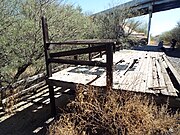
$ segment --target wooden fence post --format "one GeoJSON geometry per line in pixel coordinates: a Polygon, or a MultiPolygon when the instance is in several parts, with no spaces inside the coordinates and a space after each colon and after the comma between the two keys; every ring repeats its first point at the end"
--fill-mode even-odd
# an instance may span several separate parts
{"type": "Polygon", "coordinates": [[[111,89],[112,89],[113,83],[113,44],[107,44],[106,47],[106,65],[107,63],[106,68],[106,84],[107,86],[106,85],[107,91],[111,89]]]}
{"type": "MultiPolygon", "coordinates": [[[[89,60],[90,62],[92,58],[92,54],[90,53],[89,53],[89,60]]],[[[92,45],[88,44],[88,48],[92,47],[90,46],[92,45]]]]}
{"type": "MultiPolygon", "coordinates": [[[[44,46],[45,58],[46,64],[47,78],[51,77],[52,75],[52,67],[50,62],[49,61],[50,56],[49,41],[48,28],[47,23],[47,19],[44,17],[42,17],[42,26],[43,36],[44,46]]],[[[54,89],[52,85],[51,87],[48,83],[49,91],[50,102],[51,108],[51,113],[54,117],[56,114],[56,108],[54,94],[54,89]]]]}
{"type": "Polygon", "coordinates": [[[4,108],[3,107],[3,102],[2,104],[3,96],[3,89],[0,88],[0,107],[4,108]]]}

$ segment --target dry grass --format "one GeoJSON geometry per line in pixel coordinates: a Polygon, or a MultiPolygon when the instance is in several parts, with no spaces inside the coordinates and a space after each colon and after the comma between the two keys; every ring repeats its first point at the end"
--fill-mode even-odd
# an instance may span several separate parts
{"type": "Polygon", "coordinates": [[[6,90],[5,95],[6,93],[6,97],[5,100],[3,104],[3,108],[7,115],[14,113],[15,113],[16,106],[15,106],[17,103],[19,99],[18,100],[18,95],[15,93],[18,93],[20,91],[20,87],[15,88],[17,89],[10,89],[6,90]]]}
{"type": "Polygon", "coordinates": [[[172,114],[168,109],[166,105],[160,107],[156,106],[154,102],[143,96],[117,91],[111,91],[103,95],[103,94],[97,91],[99,90],[89,86],[83,87],[80,86],[75,101],[69,104],[67,108],[61,116],[59,120],[50,126],[48,135],[168,135],[172,134],[176,135],[180,134],[180,114],[178,113],[172,114]]]}

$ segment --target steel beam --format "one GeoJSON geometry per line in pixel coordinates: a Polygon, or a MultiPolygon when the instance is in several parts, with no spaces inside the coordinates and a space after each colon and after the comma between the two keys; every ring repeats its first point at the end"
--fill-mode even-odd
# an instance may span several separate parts
{"type": "MultiPolygon", "coordinates": [[[[124,11],[122,10],[130,8],[135,10],[134,11],[142,12],[141,13],[141,15],[144,15],[149,14],[149,4],[153,3],[153,9],[152,13],[168,10],[176,8],[179,8],[180,6],[180,0],[132,0],[132,1],[116,6],[100,12],[92,15],[93,16],[97,16],[97,15],[113,13],[114,10],[124,11]]],[[[132,17],[141,16],[138,14],[131,14],[133,15],[129,17],[131,18],[132,17]]]]}

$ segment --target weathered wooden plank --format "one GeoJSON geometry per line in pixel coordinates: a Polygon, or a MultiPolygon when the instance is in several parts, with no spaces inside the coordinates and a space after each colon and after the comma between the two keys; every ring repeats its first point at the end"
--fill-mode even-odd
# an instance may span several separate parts
{"type": "Polygon", "coordinates": [[[107,66],[107,64],[102,62],[96,61],[90,61],[76,60],[71,60],[59,59],[55,59],[51,58],[47,60],[51,63],[58,63],[67,64],[82,65],[96,66],[105,67],[107,66]]]}
{"type": "Polygon", "coordinates": [[[120,83],[120,89],[125,90],[131,91],[133,90],[129,87],[133,87],[131,86],[133,85],[137,82],[135,82],[136,80],[135,76],[137,75],[133,74],[131,73],[133,72],[127,72],[126,75],[125,74],[123,78],[125,79],[120,83]]]}
{"type": "Polygon", "coordinates": [[[52,53],[50,53],[50,57],[52,58],[53,57],[58,57],[69,56],[83,54],[95,52],[104,51],[106,50],[106,46],[104,45],[99,45],[101,46],[96,46],[85,48],[73,50],[60,52],[52,53]]]}
{"type": "MultiPolygon", "coordinates": [[[[152,60],[150,56],[149,56],[147,52],[145,63],[146,61],[145,69],[143,77],[144,85],[145,89],[144,87],[144,92],[151,93],[155,94],[154,93],[154,91],[150,90],[147,85],[148,81],[149,70],[150,70],[152,74],[152,68],[151,70],[152,66],[153,65],[149,65],[152,64],[152,60]]],[[[151,79],[150,84],[152,81],[151,79]]]]}
{"type": "Polygon", "coordinates": [[[162,64],[160,63],[161,68],[165,81],[165,83],[167,87],[167,92],[161,91],[163,93],[161,94],[173,96],[177,96],[176,90],[173,85],[169,76],[166,70],[167,65],[166,64],[165,62],[162,62],[162,64]]]}
{"type": "Polygon", "coordinates": [[[128,66],[127,67],[124,71],[121,72],[121,76],[125,75],[128,71],[133,65],[134,63],[134,59],[133,59],[129,58],[131,59],[125,60],[125,62],[128,66]]]}
{"type": "Polygon", "coordinates": [[[149,68],[148,76],[147,80],[148,78],[147,83],[147,87],[148,89],[152,87],[153,87],[153,75],[152,77],[153,72],[152,69],[153,71],[152,66],[152,57],[150,55],[149,68]]]}
{"type": "Polygon", "coordinates": [[[59,80],[49,79],[48,78],[47,83],[52,86],[65,87],[69,89],[71,89],[75,90],[76,88],[76,83],[72,82],[63,81],[59,80]]]}
{"type": "Polygon", "coordinates": [[[180,75],[175,69],[167,58],[165,54],[163,55],[162,56],[168,67],[169,67],[173,74],[176,78],[180,85],[180,75]]]}
{"type": "Polygon", "coordinates": [[[53,74],[53,76],[49,78],[51,80],[55,80],[65,82],[72,82],[78,84],[78,83],[86,85],[88,83],[97,77],[97,75],[94,75],[82,73],[68,72],[60,72],[62,71],[55,73],[57,74],[53,74]]]}
{"type": "Polygon", "coordinates": [[[115,69],[114,74],[113,83],[114,89],[120,89],[121,87],[122,81],[124,80],[125,76],[123,74],[126,69],[128,66],[128,64],[124,61],[121,63],[117,63],[119,64],[115,65],[115,69]]]}
{"type": "Polygon", "coordinates": [[[139,59],[140,63],[138,64],[140,64],[139,68],[137,72],[139,72],[139,80],[140,80],[138,85],[135,87],[135,91],[139,92],[137,91],[145,93],[146,91],[146,87],[147,75],[148,71],[147,73],[149,65],[149,57],[145,56],[147,55],[145,54],[143,55],[142,56],[140,60],[139,59]]]}
{"type": "Polygon", "coordinates": [[[118,44],[117,40],[115,39],[86,39],[82,40],[70,40],[63,42],[58,42],[54,43],[52,42],[48,44],[61,45],[73,45],[71,44],[75,45],[74,44],[78,45],[87,44],[102,44],[100,45],[105,44],[103,45],[110,44],[118,44]]]}
{"type": "Polygon", "coordinates": [[[157,74],[158,72],[159,86],[162,88],[166,88],[165,82],[164,79],[161,68],[160,63],[160,59],[158,59],[156,60],[157,74]]]}
{"type": "Polygon", "coordinates": [[[133,61],[132,60],[129,66],[129,68],[127,72],[128,72],[130,73],[126,75],[126,73],[125,76],[126,76],[124,82],[128,82],[129,84],[125,86],[126,87],[122,89],[126,89],[128,90],[137,92],[138,91],[143,91],[143,88],[140,88],[139,90],[140,83],[141,85],[142,77],[143,73],[140,70],[142,67],[144,63],[143,61],[144,53],[142,52],[137,53],[137,51],[132,52],[134,51],[132,51],[130,55],[132,56],[131,58],[133,61]]]}
{"type": "Polygon", "coordinates": [[[103,73],[99,78],[89,85],[97,86],[101,87],[102,85],[102,87],[106,86],[106,73],[103,73]]]}
{"type": "MultiPolygon", "coordinates": [[[[122,86],[124,79],[125,81],[126,76],[125,71],[126,73],[129,69],[131,61],[132,62],[131,58],[127,57],[127,59],[124,58],[123,61],[115,65],[114,80],[114,84],[113,84],[115,89],[116,88],[122,89],[123,86],[122,86]]],[[[121,58],[120,56],[119,58],[121,58]]]]}
{"type": "Polygon", "coordinates": [[[127,53],[124,51],[120,51],[122,52],[116,52],[113,60],[115,69],[113,75],[114,73],[113,77],[114,75],[113,82],[113,88],[116,89],[120,89],[121,85],[121,83],[124,79],[124,74],[126,71],[128,67],[131,60],[130,59],[127,54],[129,54],[129,52],[127,53]]]}
{"type": "Polygon", "coordinates": [[[153,88],[159,87],[158,78],[158,74],[156,64],[156,57],[153,57],[152,62],[153,66],[152,64],[153,73],[152,76],[153,74],[153,88]]]}
{"type": "Polygon", "coordinates": [[[106,84],[107,90],[108,90],[112,89],[113,81],[113,44],[106,44],[106,51],[107,49],[106,54],[106,64],[107,62],[106,67],[106,84]]]}
{"type": "Polygon", "coordinates": [[[160,88],[160,92],[164,94],[165,95],[169,95],[168,90],[168,88],[165,81],[168,79],[165,80],[165,76],[167,75],[166,72],[167,71],[162,68],[165,68],[161,66],[163,66],[162,63],[163,65],[161,58],[159,58],[159,60],[157,61],[159,76],[160,80],[159,81],[161,90],[160,88]]]}
{"type": "Polygon", "coordinates": [[[121,73],[119,73],[122,78],[120,83],[119,85],[120,89],[129,90],[133,91],[132,90],[132,84],[135,83],[135,82],[137,78],[135,78],[136,75],[131,73],[133,72],[128,70],[133,66],[134,62],[134,57],[135,53],[134,55],[135,52],[127,50],[129,51],[125,52],[127,51],[123,52],[125,55],[124,60],[126,61],[121,64],[120,65],[124,64],[128,66],[123,70],[119,72],[121,73]]]}
{"type": "Polygon", "coordinates": [[[115,81],[116,85],[115,88],[117,88],[117,87],[121,89],[128,89],[132,91],[137,91],[137,87],[139,86],[141,78],[140,75],[141,75],[139,71],[140,67],[142,63],[141,61],[139,64],[139,60],[140,62],[141,60],[140,56],[142,55],[141,52],[137,53],[136,51],[131,51],[129,52],[128,50],[128,54],[127,52],[125,58],[124,56],[125,62],[120,63],[116,66],[121,65],[124,63],[128,64],[127,68],[124,71],[117,69],[116,82],[115,81]],[[135,58],[140,59],[136,61],[138,62],[133,64],[133,61],[134,63],[133,59],[135,58]],[[126,72],[128,73],[124,75],[123,76],[121,72],[123,72],[123,74],[126,72]],[[132,69],[129,71],[127,70],[132,69]],[[117,84],[118,82],[119,84],[119,85],[117,84]],[[119,79],[118,77],[119,74],[119,79]]]}

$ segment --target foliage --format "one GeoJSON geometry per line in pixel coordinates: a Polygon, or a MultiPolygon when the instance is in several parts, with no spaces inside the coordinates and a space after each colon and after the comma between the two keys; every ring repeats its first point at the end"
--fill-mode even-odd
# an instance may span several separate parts
{"type": "Polygon", "coordinates": [[[0,66],[1,70],[0,79],[0,86],[3,78],[4,80],[4,76],[1,74],[6,74],[2,72],[4,72],[4,70],[2,70],[3,67],[9,64],[10,64],[10,59],[9,54],[12,52],[8,49],[7,49],[10,45],[11,41],[9,37],[10,35],[6,34],[8,33],[11,34],[10,28],[9,30],[8,27],[12,26],[15,21],[15,19],[14,14],[16,13],[13,13],[15,9],[15,6],[16,4],[14,0],[1,0],[0,3],[0,10],[1,8],[0,17],[0,48],[1,48],[0,51],[0,66]]]}
{"type": "Polygon", "coordinates": [[[131,43],[132,40],[130,38],[131,33],[141,24],[139,23],[141,22],[130,19],[129,18],[134,14],[138,14],[138,11],[136,12],[131,9],[127,7],[120,10],[118,9],[112,8],[112,10],[106,13],[102,13],[98,15],[94,16],[94,21],[97,25],[98,29],[97,34],[98,34],[98,38],[109,39],[117,39],[121,44],[124,48],[131,47],[132,44],[131,43]]]}
{"type": "Polygon", "coordinates": [[[101,93],[103,89],[96,89],[91,86],[84,87],[80,86],[78,89],[78,93],[76,99],[72,103],[68,104],[68,108],[60,117],[60,119],[50,126],[49,131],[49,135],[60,135],[58,134],[67,135],[102,135],[100,134],[107,135],[120,135],[118,134],[127,135],[140,135],[144,134],[149,135],[153,135],[157,134],[159,135],[170,134],[175,133],[173,134],[178,134],[180,125],[179,124],[179,117],[180,117],[179,113],[171,114],[166,105],[160,107],[156,106],[152,99],[151,100],[144,96],[132,94],[120,91],[112,91],[112,90],[105,94],[101,93]]]}
{"type": "MultiPolygon", "coordinates": [[[[129,8],[124,8],[120,11],[117,9],[113,9],[108,13],[103,13],[99,15],[95,16],[95,22],[97,22],[99,27],[98,26],[99,31],[98,35],[102,38],[118,39],[128,37],[137,26],[139,26],[140,23],[137,21],[131,20],[128,18],[132,15],[130,14],[136,14],[129,8]]],[[[138,14],[138,13],[139,12],[135,13],[138,14]]]]}
{"type": "Polygon", "coordinates": [[[142,23],[137,27],[136,26],[135,31],[138,32],[142,33],[147,34],[147,23],[142,23]]]}
{"type": "Polygon", "coordinates": [[[180,47],[180,20],[178,23],[177,21],[177,26],[171,30],[166,32],[162,33],[162,35],[160,35],[160,40],[165,40],[163,41],[169,42],[170,45],[170,41],[173,39],[176,39],[177,41],[177,47],[180,47]]]}

